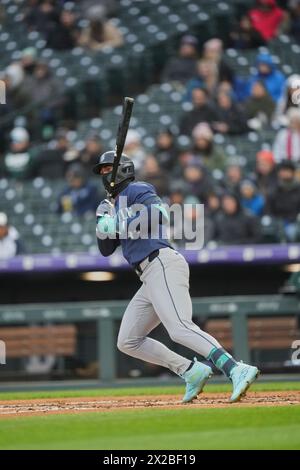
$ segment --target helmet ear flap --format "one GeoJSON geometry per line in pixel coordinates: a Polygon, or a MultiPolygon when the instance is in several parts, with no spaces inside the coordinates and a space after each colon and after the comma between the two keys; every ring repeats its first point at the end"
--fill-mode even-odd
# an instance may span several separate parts
{"type": "Polygon", "coordinates": [[[121,172],[126,175],[126,174],[130,172],[131,168],[131,166],[129,165],[123,165],[125,166],[121,167],[121,172]]]}

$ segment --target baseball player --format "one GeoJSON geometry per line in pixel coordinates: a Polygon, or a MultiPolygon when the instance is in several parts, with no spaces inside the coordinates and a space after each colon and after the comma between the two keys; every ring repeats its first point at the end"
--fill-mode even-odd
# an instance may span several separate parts
{"type": "Polygon", "coordinates": [[[230,401],[235,402],[241,398],[260,373],[257,367],[237,362],[220,344],[216,339],[199,328],[192,320],[192,304],[189,292],[189,267],[183,256],[172,248],[162,229],[166,222],[167,215],[152,185],[144,182],[135,182],[134,163],[123,153],[118,167],[113,194],[110,185],[110,176],[112,172],[115,151],[109,151],[100,156],[99,161],[92,170],[96,174],[102,176],[104,187],[113,197],[114,205],[105,199],[98,207],[96,231],[99,249],[103,256],[110,256],[120,244],[124,257],[137,273],[142,283],[139,289],[128,305],[121,323],[117,344],[119,350],[138,359],[168,368],[185,380],[186,388],[182,403],[191,402],[202,390],[207,381],[212,375],[211,367],[199,361],[195,358],[193,362],[169,349],[164,345],[148,336],[151,331],[162,322],[172,340],[194,351],[213,364],[231,380],[233,389],[230,401]],[[130,213],[130,207],[136,204],[143,204],[142,214],[149,226],[149,233],[154,228],[159,236],[144,238],[130,235],[123,237],[119,203],[121,195],[127,198],[127,223],[136,217],[130,213]],[[150,217],[154,210],[159,217],[150,217]],[[151,223],[156,223],[158,227],[151,227],[151,223]]]}

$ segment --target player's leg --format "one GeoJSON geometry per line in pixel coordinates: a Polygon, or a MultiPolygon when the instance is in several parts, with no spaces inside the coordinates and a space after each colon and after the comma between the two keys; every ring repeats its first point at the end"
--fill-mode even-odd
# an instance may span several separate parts
{"type": "Polygon", "coordinates": [[[128,305],[122,320],[118,337],[118,349],[131,356],[142,360],[148,362],[168,368],[178,374],[183,374],[190,365],[191,361],[173,352],[161,343],[146,336],[161,322],[156,314],[151,303],[147,297],[144,284],[143,284],[128,305]]]}
{"type": "Polygon", "coordinates": [[[207,333],[201,330],[192,320],[192,304],[189,292],[189,270],[188,265],[182,256],[173,250],[163,249],[160,254],[146,269],[141,278],[145,283],[145,288],[156,312],[169,334],[172,340],[185,346],[195,351],[204,357],[208,357],[214,348],[220,349],[221,345],[217,340],[207,333]]]}
{"type": "Polygon", "coordinates": [[[156,259],[147,266],[142,276],[142,280],[146,283],[147,292],[157,314],[167,330],[172,340],[185,346],[195,351],[210,361],[231,380],[237,393],[233,394],[232,401],[240,397],[248,383],[254,380],[258,373],[257,368],[245,365],[251,369],[245,370],[228,352],[224,350],[218,341],[213,337],[199,328],[192,320],[192,304],[189,292],[189,268],[187,263],[183,257],[178,253],[168,249],[164,249],[156,259]]]}

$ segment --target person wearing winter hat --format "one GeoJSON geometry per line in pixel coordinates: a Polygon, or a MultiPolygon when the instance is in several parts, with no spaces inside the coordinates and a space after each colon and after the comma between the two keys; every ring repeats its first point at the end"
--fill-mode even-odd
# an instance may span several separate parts
{"type": "Polygon", "coordinates": [[[143,146],[141,136],[138,131],[133,129],[129,129],[128,131],[124,148],[124,152],[127,156],[133,160],[136,172],[139,172],[142,168],[144,164],[147,154],[146,150],[143,146]]]}
{"type": "Polygon", "coordinates": [[[213,138],[213,133],[210,127],[207,123],[202,122],[197,125],[193,130],[192,136],[194,145],[193,150],[193,154],[198,157],[208,170],[213,171],[217,169],[223,171],[224,171],[226,164],[226,156],[221,147],[215,144],[213,138]]]}
{"type": "Polygon", "coordinates": [[[168,171],[172,171],[174,167],[177,162],[178,150],[177,146],[175,142],[175,134],[172,129],[167,128],[160,130],[156,137],[156,144],[154,152],[155,155],[160,167],[161,168],[168,171]]]}
{"type": "Polygon", "coordinates": [[[35,150],[31,149],[30,138],[28,131],[24,128],[20,127],[15,127],[10,134],[10,143],[8,152],[5,154],[3,162],[3,172],[5,176],[21,179],[31,178],[34,174],[34,168],[35,160],[37,155],[35,150]]]}
{"type": "Polygon", "coordinates": [[[256,65],[257,71],[254,75],[252,80],[250,84],[250,89],[251,89],[253,82],[259,81],[263,82],[268,92],[271,97],[276,103],[279,101],[283,94],[285,86],[286,78],[282,72],[277,68],[271,55],[267,53],[260,53],[256,58],[256,65]]]}
{"type": "Polygon", "coordinates": [[[210,123],[217,120],[217,115],[214,104],[210,101],[209,95],[207,91],[203,86],[198,88],[194,88],[191,93],[192,95],[192,99],[193,109],[185,114],[183,116],[180,123],[180,133],[184,135],[190,136],[194,128],[197,124],[203,122],[210,123]]]}
{"type": "Polygon", "coordinates": [[[213,239],[221,244],[231,245],[236,244],[240,245],[243,244],[259,243],[261,236],[260,227],[258,218],[246,212],[242,206],[238,197],[235,193],[225,192],[221,199],[221,205],[222,209],[216,218],[213,239]]]}
{"type": "Polygon", "coordinates": [[[169,81],[178,82],[184,84],[189,80],[193,78],[196,74],[197,59],[198,53],[198,41],[196,37],[191,35],[185,35],[181,38],[180,42],[177,55],[169,59],[162,73],[161,81],[164,82],[171,82],[169,81]]]}
{"type": "Polygon", "coordinates": [[[21,64],[24,72],[26,76],[31,76],[34,72],[37,61],[37,53],[35,48],[33,47],[27,47],[22,51],[21,60],[21,64]]]}
{"type": "Polygon", "coordinates": [[[98,191],[97,186],[87,180],[87,175],[85,169],[81,163],[72,163],[68,169],[66,175],[66,184],[58,198],[58,205],[57,210],[59,213],[70,212],[78,216],[82,216],[88,213],[93,213],[96,209],[98,205],[100,197],[98,191]]]}
{"type": "Polygon", "coordinates": [[[276,186],[277,180],[274,157],[272,150],[262,150],[257,153],[256,158],[255,178],[257,185],[258,189],[262,195],[266,198],[270,192],[272,192],[276,186]]]}
{"type": "Polygon", "coordinates": [[[264,52],[257,55],[255,61],[255,71],[249,78],[245,79],[242,77],[237,77],[234,86],[235,93],[239,101],[243,101],[247,99],[251,96],[251,91],[254,84],[258,81],[263,83],[268,93],[274,102],[277,104],[284,94],[286,78],[284,74],[279,70],[270,53],[264,52]]]}
{"type": "Polygon", "coordinates": [[[251,214],[257,216],[261,216],[263,213],[265,202],[263,195],[259,193],[255,184],[251,179],[246,179],[241,182],[240,188],[241,194],[241,203],[244,209],[248,210],[251,214]]]}
{"type": "Polygon", "coordinates": [[[6,99],[7,103],[9,103],[13,110],[20,109],[28,105],[31,101],[31,96],[26,87],[24,81],[25,76],[24,71],[20,63],[11,63],[5,70],[4,73],[4,80],[6,87],[6,99]]]}
{"type": "Polygon", "coordinates": [[[205,203],[208,194],[212,191],[213,187],[213,182],[210,174],[208,170],[201,163],[198,158],[194,158],[191,162],[188,163],[184,169],[183,175],[184,175],[185,186],[187,195],[197,197],[201,203],[205,203]]]}
{"type": "Polygon", "coordinates": [[[287,126],[288,122],[287,111],[292,108],[296,108],[299,107],[300,101],[300,74],[291,74],[286,81],[284,92],[282,96],[277,105],[277,106],[274,118],[274,123],[281,126],[287,126]]]}
{"type": "Polygon", "coordinates": [[[218,75],[219,82],[223,82],[223,81],[232,83],[234,79],[234,71],[227,63],[224,59],[223,48],[223,41],[218,38],[213,38],[208,40],[204,43],[203,48],[202,58],[213,62],[217,65],[218,75]]]}

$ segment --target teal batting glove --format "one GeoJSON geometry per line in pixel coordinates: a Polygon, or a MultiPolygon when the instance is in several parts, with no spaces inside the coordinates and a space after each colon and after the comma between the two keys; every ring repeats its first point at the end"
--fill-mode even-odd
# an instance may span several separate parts
{"type": "Polygon", "coordinates": [[[117,231],[117,217],[115,216],[111,216],[108,214],[104,214],[104,215],[99,217],[97,221],[96,231],[98,238],[103,238],[103,236],[108,235],[116,235],[117,231]]]}

